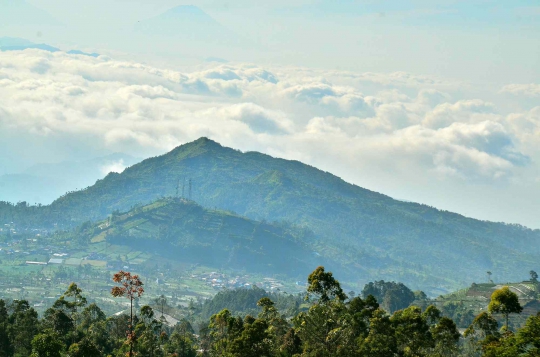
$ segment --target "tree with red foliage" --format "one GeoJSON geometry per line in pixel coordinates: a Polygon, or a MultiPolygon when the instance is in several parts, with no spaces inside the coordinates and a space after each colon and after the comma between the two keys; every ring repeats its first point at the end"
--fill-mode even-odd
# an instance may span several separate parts
{"type": "Polygon", "coordinates": [[[127,332],[127,340],[130,346],[128,357],[133,357],[133,346],[136,340],[133,327],[133,300],[142,296],[144,292],[143,284],[137,275],[133,275],[129,272],[125,272],[121,270],[113,276],[113,281],[121,285],[112,288],[111,293],[113,297],[127,297],[130,301],[130,320],[129,329],[127,332]]]}

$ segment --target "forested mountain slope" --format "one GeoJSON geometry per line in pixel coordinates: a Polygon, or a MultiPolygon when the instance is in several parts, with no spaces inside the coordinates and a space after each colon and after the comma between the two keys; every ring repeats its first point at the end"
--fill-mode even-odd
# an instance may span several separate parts
{"type": "Polygon", "coordinates": [[[65,225],[104,217],[114,210],[125,211],[140,203],[147,203],[164,196],[187,196],[204,206],[225,209],[254,219],[272,221],[287,221],[299,226],[305,226],[314,232],[313,245],[319,253],[337,259],[359,271],[356,277],[348,275],[347,279],[365,282],[371,277],[389,280],[394,279],[430,290],[440,286],[453,287],[484,279],[486,270],[494,271],[500,280],[513,280],[534,268],[540,254],[540,230],[533,231],[520,226],[480,221],[418,204],[399,201],[348,183],[333,175],[297,161],[279,159],[256,152],[242,152],[222,146],[206,138],[202,138],[181,146],[164,155],[148,159],[127,169],[122,174],[111,174],[87,189],[65,195],[43,209],[33,211],[42,218],[49,217],[65,225]]]}

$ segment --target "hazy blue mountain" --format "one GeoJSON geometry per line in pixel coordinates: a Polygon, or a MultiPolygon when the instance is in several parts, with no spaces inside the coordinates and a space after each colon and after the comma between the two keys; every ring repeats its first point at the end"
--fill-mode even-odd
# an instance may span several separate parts
{"type": "MultiPolygon", "coordinates": [[[[39,49],[51,52],[56,52],[61,51],[61,49],[42,43],[43,44],[38,44],[23,38],[11,37],[0,37],[0,51],[18,51],[28,49],[39,49]]],[[[65,53],[76,55],[82,55],[92,57],[99,57],[99,53],[90,53],[79,50],[70,50],[65,53]]]]}
{"type": "Polygon", "coordinates": [[[20,27],[27,26],[35,27],[40,26],[56,26],[61,24],[58,20],[46,11],[39,8],[23,0],[0,0],[0,29],[12,26],[20,27]]]}
{"type": "Polygon", "coordinates": [[[88,53],[83,51],[77,50],[71,50],[67,52],[68,54],[81,55],[92,57],[99,57],[99,54],[97,53],[88,53]]]}
{"type": "Polygon", "coordinates": [[[163,39],[169,39],[174,42],[167,44],[171,47],[182,46],[180,47],[195,46],[201,47],[203,40],[205,45],[209,43],[222,46],[231,45],[241,45],[243,40],[232,31],[221,24],[202,10],[196,6],[189,5],[175,7],[159,15],[149,19],[142,20],[135,25],[135,30],[141,35],[149,37],[159,37],[163,39]]]}
{"type": "Polygon", "coordinates": [[[3,51],[19,51],[27,49],[38,49],[50,52],[57,52],[61,50],[57,48],[46,44],[29,44],[31,45],[10,46],[0,46],[0,50],[3,51]]]}
{"type": "Polygon", "coordinates": [[[25,46],[34,45],[34,43],[33,42],[26,39],[14,37],[0,37],[0,47],[8,47],[21,46],[25,46]]]}
{"type": "Polygon", "coordinates": [[[112,170],[120,170],[139,161],[138,159],[126,154],[117,153],[106,156],[79,162],[74,162],[70,161],[57,163],[46,163],[34,165],[19,173],[0,176],[0,201],[16,202],[25,201],[32,204],[37,203],[48,204],[67,192],[77,190],[92,185],[99,179],[103,178],[106,174],[112,170]]]}

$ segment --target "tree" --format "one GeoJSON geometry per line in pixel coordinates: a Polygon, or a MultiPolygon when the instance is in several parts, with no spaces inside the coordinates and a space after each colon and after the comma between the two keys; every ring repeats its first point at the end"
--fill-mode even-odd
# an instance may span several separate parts
{"type": "Polygon", "coordinates": [[[0,357],[10,357],[13,353],[13,347],[11,341],[9,337],[9,320],[8,322],[9,317],[5,302],[4,300],[0,300],[0,357]]]}
{"type": "Polygon", "coordinates": [[[431,326],[436,325],[440,320],[442,316],[442,314],[440,310],[435,306],[433,305],[429,305],[422,314],[426,320],[427,323],[431,326]]]}
{"type": "Polygon", "coordinates": [[[125,272],[121,270],[113,276],[113,281],[121,285],[112,288],[111,293],[113,297],[126,297],[130,303],[130,320],[129,329],[127,335],[127,341],[129,344],[129,357],[133,357],[133,348],[136,338],[134,334],[133,317],[133,302],[135,298],[140,298],[144,292],[143,284],[137,275],[133,275],[129,272],[125,272]]]}
{"type": "Polygon", "coordinates": [[[302,343],[301,339],[298,336],[293,328],[290,328],[288,332],[284,336],[282,340],[282,344],[280,347],[280,351],[283,355],[288,357],[293,355],[300,354],[302,351],[301,347],[302,343]]]}
{"type": "Polygon", "coordinates": [[[76,312],[77,308],[85,306],[87,304],[87,300],[82,294],[82,289],[79,288],[76,283],[71,283],[68,288],[60,298],[55,304],[56,305],[57,303],[65,306],[72,311],[76,312]]]}
{"type": "Polygon", "coordinates": [[[371,357],[385,357],[398,355],[398,348],[395,336],[395,330],[394,325],[390,320],[385,311],[378,309],[373,313],[373,317],[370,319],[369,334],[365,339],[361,341],[360,350],[362,356],[371,357]]]}
{"type": "Polygon", "coordinates": [[[499,336],[498,323],[489,313],[484,311],[477,316],[475,318],[469,327],[464,331],[464,336],[467,340],[466,341],[465,348],[476,355],[478,355],[485,342],[490,341],[497,340],[499,336]]]}
{"type": "Polygon", "coordinates": [[[352,319],[346,308],[345,304],[337,299],[335,299],[325,304],[315,304],[306,312],[299,313],[293,320],[296,333],[304,343],[303,349],[305,354],[332,356],[337,355],[338,350],[346,348],[353,340],[352,336],[353,326],[352,319]]]}
{"type": "Polygon", "coordinates": [[[89,340],[85,338],[79,342],[71,345],[68,351],[68,357],[101,357],[102,355],[98,348],[89,340]]]}
{"type": "Polygon", "coordinates": [[[422,313],[421,309],[415,306],[411,306],[403,310],[396,311],[389,320],[394,324],[395,334],[395,339],[398,347],[398,351],[402,351],[405,356],[425,356],[427,351],[435,346],[426,317],[422,313]]]}
{"type": "Polygon", "coordinates": [[[274,303],[269,297],[264,297],[258,301],[257,304],[263,310],[259,313],[258,318],[264,321],[268,325],[268,329],[269,337],[272,341],[272,347],[275,352],[278,351],[283,342],[283,338],[289,329],[289,324],[284,317],[280,315],[274,303]]]}
{"type": "Polygon", "coordinates": [[[347,297],[343,291],[339,283],[333,276],[332,272],[325,272],[324,266],[319,266],[309,275],[308,280],[308,286],[307,290],[308,294],[312,294],[317,296],[320,303],[326,303],[333,299],[337,299],[341,301],[345,301],[347,297]]]}
{"type": "Polygon", "coordinates": [[[59,337],[55,332],[49,330],[44,333],[36,335],[32,340],[31,344],[32,346],[32,352],[31,357],[61,357],[61,351],[65,348],[59,337]]]}
{"type": "MultiPolygon", "coordinates": [[[[211,343],[210,348],[212,355],[216,355],[220,356],[229,349],[231,341],[238,337],[242,331],[244,323],[241,318],[236,318],[232,316],[229,310],[225,309],[210,317],[210,324],[208,325],[209,331],[209,336],[211,339],[211,343]]],[[[248,321],[254,318],[248,315],[245,319],[248,321]]]]}
{"type": "Polygon", "coordinates": [[[239,357],[266,357],[270,356],[271,348],[271,340],[267,330],[268,326],[265,320],[257,319],[250,323],[244,324],[244,328],[241,334],[231,342],[230,349],[232,356],[239,357]]]}
{"type": "Polygon", "coordinates": [[[486,312],[482,312],[475,318],[470,326],[465,330],[464,334],[465,338],[476,334],[479,338],[484,338],[488,336],[498,336],[498,324],[496,320],[490,315],[486,312]]]}
{"type": "Polygon", "coordinates": [[[75,332],[79,318],[78,309],[86,305],[88,300],[82,295],[82,291],[75,283],[71,283],[68,288],[60,298],[56,300],[52,307],[45,312],[45,325],[59,334],[66,345],[70,345],[76,341],[75,332]]]}
{"type": "Polygon", "coordinates": [[[166,305],[167,307],[167,298],[163,295],[160,296],[154,300],[155,304],[160,308],[161,316],[162,318],[164,315],[164,310],[166,305]]]}
{"type": "Polygon", "coordinates": [[[506,286],[502,288],[495,291],[494,292],[491,297],[491,300],[488,306],[488,311],[491,313],[501,313],[505,318],[505,329],[508,330],[508,320],[509,314],[514,313],[521,313],[523,309],[519,302],[517,295],[511,291],[510,291],[509,287],[506,286]]]}
{"type": "Polygon", "coordinates": [[[193,357],[197,354],[194,341],[194,332],[193,328],[188,320],[183,319],[175,326],[174,330],[167,343],[165,347],[166,351],[171,354],[175,353],[179,357],[193,357]]]}
{"type": "Polygon", "coordinates": [[[319,266],[308,277],[307,300],[311,294],[318,297],[318,303],[313,305],[308,311],[299,313],[294,319],[295,329],[298,335],[304,343],[304,352],[310,354],[335,355],[339,349],[345,349],[350,346],[352,331],[352,319],[344,303],[347,298],[340,285],[331,272],[325,272],[324,267],[319,266]]]}
{"type": "Polygon", "coordinates": [[[489,336],[482,342],[483,356],[486,357],[513,357],[517,356],[524,357],[536,357],[540,356],[540,314],[528,318],[524,326],[515,333],[508,332],[501,336],[489,336]]]}
{"type": "Polygon", "coordinates": [[[81,319],[80,328],[85,330],[89,328],[94,324],[98,322],[106,320],[106,316],[104,312],[94,303],[92,303],[85,308],[81,314],[81,319]]]}
{"type": "Polygon", "coordinates": [[[520,346],[521,352],[527,352],[528,354],[524,356],[540,356],[540,312],[536,316],[532,316],[528,318],[526,322],[524,327],[517,332],[516,337],[516,341],[518,346],[520,346]]]}
{"type": "Polygon", "coordinates": [[[51,329],[58,334],[63,337],[65,342],[69,340],[71,336],[70,335],[74,330],[74,323],[70,316],[68,315],[62,310],[51,308],[46,310],[44,315],[45,321],[44,326],[51,329]]]}
{"type": "Polygon", "coordinates": [[[157,319],[156,321],[154,312],[150,306],[146,305],[140,309],[140,321],[136,327],[135,332],[138,337],[137,344],[137,350],[142,355],[150,357],[158,356],[160,353],[160,340],[162,329],[162,325],[157,319]]]}
{"type": "Polygon", "coordinates": [[[13,311],[9,318],[10,327],[9,332],[10,338],[15,351],[15,355],[27,356],[30,355],[32,348],[32,340],[37,333],[39,324],[38,315],[34,309],[30,307],[28,301],[24,300],[15,300],[11,307],[13,311]]]}
{"type": "Polygon", "coordinates": [[[389,282],[382,281],[371,282],[365,285],[362,294],[365,298],[369,295],[374,296],[378,302],[382,304],[387,311],[394,312],[401,309],[407,308],[416,298],[414,293],[406,286],[403,283],[389,282]]]}
{"type": "Polygon", "coordinates": [[[458,351],[458,343],[461,336],[454,321],[447,317],[442,317],[435,326],[433,326],[430,330],[435,343],[434,352],[433,356],[442,357],[449,357],[456,356],[458,351]]]}
{"type": "Polygon", "coordinates": [[[172,355],[170,356],[187,357],[193,357],[197,356],[197,352],[194,347],[194,343],[190,337],[181,334],[176,332],[174,332],[171,336],[168,343],[167,342],[166,351],[172,355]]]}
{"type": "MultiPolygon", "coordinates": [[[[119,341],[123,341],[125,345],[126,331],[129,331],[130,321],[130,316],[125,314],[121,314],[116,316],[112,316],[108,318],[105,325],[108,335],[113,342],[112,347],[117,349],[120,348],[119,341]]],[[[94,337],[93,341],[99,346],[104,346],[104,341],[98,341],[94,337]]],[[[100,324],[96,324],[96,325],[101,327],[100,324]]]]}

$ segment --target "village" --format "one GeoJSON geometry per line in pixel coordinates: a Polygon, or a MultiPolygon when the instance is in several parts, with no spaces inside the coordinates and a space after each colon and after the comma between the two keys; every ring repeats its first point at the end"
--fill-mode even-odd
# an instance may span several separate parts
{"type": "Polygon", "coordinates": [[[153,293],[147,299],[160,295],[166,296],[172,305],[186,308],[192,299],[203,301],[210,298],[220,291],[227,289],[258,287],[270,292],[296,293],[303,290],[302,283],[288,282],[272,277],[249,274],[242,274],[224,269],[185,264],[155,259],[151,253],[132,250],[127,247],[100,242],[83,245],[68,241],[64,241],[46,229],[38,228],[19,228],[16,223],[10,222],[0,226],[0,270],[3,276],[0,286],[3,290],[0,297],[4,299],[27,299],[40,314],[58,298],[72,281],[77,282],[90,297],[89,301],[99,302],[107,312],[113,314],[124,307],[110,297],[111,279],[112,274],[120,270],[130,271],[141,275],[148,291],[153,293]]]}
{"type": "Polygon", "coordinates": [[[253,277],[250,275],[239,275],[232,277],[223,273],[213,272],[197,274],[192,274],[190,278],[198,279],[217,290],[224,289],[229,289],[245,287],[248,288],[252,286],[256,286],[267,291],[280,291],[285,285],[277,279],[266,277],[257,282],[253,282],[253,277]]]}

